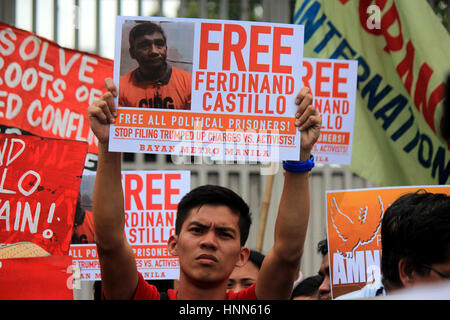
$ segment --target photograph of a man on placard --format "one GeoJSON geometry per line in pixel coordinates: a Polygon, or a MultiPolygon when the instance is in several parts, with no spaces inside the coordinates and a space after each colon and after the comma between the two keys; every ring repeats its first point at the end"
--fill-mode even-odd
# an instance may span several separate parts
{"type": "Polygon", "coordinates": [[[126,20],[122,26],[122,41],[120,65],[119,96],[118,106],[127,107],[174,109],[190,110],[191,104],[192,63],[194,28],[193,23],[179,22],[126,20]]]}

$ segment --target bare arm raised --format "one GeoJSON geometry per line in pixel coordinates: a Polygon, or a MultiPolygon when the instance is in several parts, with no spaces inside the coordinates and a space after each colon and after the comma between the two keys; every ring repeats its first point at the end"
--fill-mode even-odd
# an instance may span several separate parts
{"type": "MultiPolygon", "coordinates": [[[[294,173],[286,171],[284,175],[284,184],[275,226],[275,234],[274,245],[265,258],[261,267],[256,285],[256,296],[260,299],[289,299],[295,278],[298,274],[308,224],[310,207],[309,172],[294,173]]],[[[306,161],[310,158],[312,148],[320,134],[321,118],[317,111],[312,104],[313,98],[308,89],[304,87],[297,96],[296,101],[299,106],[296,115],[295,124],[301,132],[301,146],[300,161],[306,161]]]]}
{"type": "Polygon", "coordinates": [[[124,236],[124,211],[123,194],[121,182],[121,153],[108,152],[109,126],[115,121],[116,109],[114,98],[118,93],[112,79],[106,79],[105,84],[108,91],[88,108],[88,112],[91,128],[99,142],[98,166],[94,188],[93,203],[93,210],[95,234],[101,269],[103,295],[108,299],[130,299],[135,291],[138,280],[138,276],[135,259],[131,247],[124,236]]]}

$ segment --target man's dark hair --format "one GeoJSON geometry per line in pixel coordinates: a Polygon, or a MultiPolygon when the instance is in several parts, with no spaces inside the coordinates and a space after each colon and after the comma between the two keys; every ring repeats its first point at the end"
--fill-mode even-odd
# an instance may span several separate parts
{"type": "Polygon", "coordinates": [[[259,252],[254,250],[250,250],[250,253],[248,261],[252,262],[258,269],[260,269],[262,265],[265,255],[259,252]]]}
{"type": "Polygon", "coordinates": [[[193,189],[182,198],[178,205],[177,217],[175,225],[176,234],[179,235],[183,224],[192,209],[200,207],[204,205],[213,205],[217,206],[222,205],[226,206],[231,209],[231,211],[239,216],[239,220],[240,242],[242,247],[247,240],[251,223],[251,217],[248,206],[244,200],[239,195],[227,188],[214,185],[205,185],[193,189]]]}
{"type": "Polygon", "coordinates": [[[147,21],[145,22],[141,22],[135,25],[131,30],[129,34],[129,42],[130,48],[134,48],[134,43],[137,38],[144,35],[151,35],[156,32],[160,33],[163,37],[165,43],[166,41],[167,43],[165,34],[163,30],[160,25],[157,24],[152,22],[147,21]]]}
{"type": "Polygon", "coordinates": [[[321,276],[320,275],[316,275],[307,278],[303,280],[299,283],[297,285],[294,289],[291,295],[291,299],[295,298],[293,297],[304,296],[311,297],[315,295],[318,296],[318,290],[323,280],[321,276]]]}
{"type": "Polygon", "coordinates": [[[323,257],[328,253],[328,248],[327,239],[324,239],[318,242],[317,250],[319,254],[320,252],[323,257]]]}
{"type": "Polygon", "coordinates": [[[382,253],[381,258],[381,270],[385,285],[389,288],[398,288],[403,286],[399,276],[398,266],[400,259],[405,259],[411,268],[422,275],[427,275],[430,271],[423,266],[450,260],[450,196],[439,193],[429,193],[424,190],[419,191],[401,196],[386,210],[382,221],[381,232],[382,253]]]}

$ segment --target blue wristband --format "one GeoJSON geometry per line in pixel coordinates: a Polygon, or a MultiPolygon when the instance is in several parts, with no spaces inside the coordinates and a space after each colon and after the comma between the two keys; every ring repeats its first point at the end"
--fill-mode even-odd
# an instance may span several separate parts
{"type": "Polygon", "coordinates": [[[315,164],[314,163],[314,157],[311,155],[310,159],[306,161],[302,162],[298,161],[283,161],[283,169],[289,172],[298,173],[311,171],[315,164]]]}

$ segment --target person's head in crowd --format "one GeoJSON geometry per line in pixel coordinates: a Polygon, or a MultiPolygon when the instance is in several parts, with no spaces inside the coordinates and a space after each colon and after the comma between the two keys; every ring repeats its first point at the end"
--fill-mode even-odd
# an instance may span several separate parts
{"type": "Polygon", "coordinates": [[[250,250],[250,254],[248,260],[246,264],[240,267],[235,267],[229,278],[228,283],[227,289],[237,292],[241,290],[249,287],[256,282],[258,274],[265,256],[259,252],[254,250],[250,250]]]}
{"type": "Polygon", "coordinates": [[[294,289],[291,296],[291,300],[319,300],[319,288],[322,283],[323,278],[319,275],[315,275],[307,278],[301,281],[294,289]]]}
{"type": "Polygon", "coordinates": [[[443,194],[435,194],[419,190],[418,192],[406,194],[400,197],[389,206],[383,217],[381,231],[382,252],[381,259],[381,272],[383,276],[383,283],[387,292],[402,288],[406,288],[417,285],[449,279],[450,275],[450,196],[443,194]]]}
{"type": "Polygon", "coordinates": [[[248,206],[242,198],[230,189],[213,185],[208,185],[195,188],[185,195],[178,204],[177,217],[175,224],[175,234],[169,237],[168,246],[171,254],[180,257],[180,271],[183,278],[196,283],[220,281],[226,281],[233,270],[235,266],[243,266],[247,261],[250,250],[244,246],[248,236],[251,223],[251,218],[248,206]],[[207,268],[198,268],[199,264],[207,268]]]}
{"type": "Polygon", "coordinates": [[[132,28],[129,34],[129,50],[130,56],[138,62],[140,71],[145,75],[151,75],[151,73],[156,74],[155,77],[161,73],[165,72],[167,55],[167,40],[164,31],[158,24],[148,21],[139,23],[132,28]]]}
{"type": "Polygon", "coordinates": [[[327,239],[322,239],[324,240],[319,241],[317,249],[320,254],[321,254],[323,258],[318,273],[322,277],[322,282],[319,287],[319,300],[331,300],[331,288],[329,268],[328,249],[327,239]]]}

